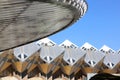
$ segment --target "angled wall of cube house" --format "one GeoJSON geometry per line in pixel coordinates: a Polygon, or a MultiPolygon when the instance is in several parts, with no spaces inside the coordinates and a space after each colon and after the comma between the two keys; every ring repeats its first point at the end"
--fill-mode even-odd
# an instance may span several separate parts
{"type": "MultiPolygon", "coordinates": [[[[120,63],[119,61],[118,66],[117,73],[120,73],[120,63]]],[[[115,53],[120,54],[120,49],[115,53]]]]}
{"type": "Polygon", "coordinates": [[[120,54],[115,53],[113,54],[110,53],[106,54],[106,55],[103,62],[104,66],[106,66],[103,70],[103,72],[110,73],[117,73],[117,71],[119,68],[120,58],[120,54]]]}
{"type": "Polygon", "coordinates": [[[55,43],[53,41],[46,39],[45,38],[43,42],[42,40],[38,42],[40,43],[38,44],[41,44],[40,55],[40,60],[41,60],[39,65],[38,63],[39,67],[39,68],[44,75],[48,78],[52,75],[58,70],[60,69],[60,68],[59,64],[60,65],[64,52],[63,54],[64,51],[65,50],[57,45],[55,45],[55,43]]]}
{"type": "Polygon", "coordinates": [[[102,62],[104,58],[104,55],[98,51],[87,51],[87,52],[86,56],[84,60],[85,64],[84,62],[85,65],[83,65],[83,69],[87,75],[88,72],[89,73],[98,73],[99,72],[102,65],[102,62]],[[87,63],[88,66],[84,67],[87,63]]]}
{"type": "Polygon", "coordinates": [[[82,64],[82,68],[85,74],[90,73],[95,73],[99,72],[100,68],[102,64],[102,62],[104,58],[104,54],[101,52],[96,48],[90,44],[88,43],[86,43],[80,48],[86,52],[86,54],[83,65],[82,64]]]}
{"type": "Polygon", "coordinates": [[[117,52],[116,50],[116,53],[120,54],[120,48],[117,52]]]}
{"type": "Polygon", "coordinates": [[[13,51],[14,55],[14,58],[12,62],[14,67],[16,71],[20,76],[21,74],[23,78],[28,72],[29,72],[33,69],[35,68],[35,64],[37,67],[37,64],[34,63],[38,61],[35,59],[37,59],[36,55],[38,54],[38,51],[40,48],[41,47],[34,42],[20,47],[18,47],[13,49],[14,53],[13,51]]]}
{"type": "Polygon", "coordinates": [[[2,77],[7,76],[12,75],[10,74],[14,71],[12,71],[13,69],[11,65],[12,65],[11,61],[13,58],[14,57],[12,53],[13,53],[12,50],[8,50],[3,52],[0,54],[0,76],[4,76],[2,77]]]}
{"type": "Polygon", "coordinates": [[[69,77],[74,77],[75,76],[77,72],[80,72],[78,71],[82,68],[80,68],[84,58],[85,54],[85,52],[78,48],[78,46],[67,40],[66,40],[61,44],[59,45],[65,49],[65,50],[64,54],[61,68],[65,75],[67,75],[69,77]]]}

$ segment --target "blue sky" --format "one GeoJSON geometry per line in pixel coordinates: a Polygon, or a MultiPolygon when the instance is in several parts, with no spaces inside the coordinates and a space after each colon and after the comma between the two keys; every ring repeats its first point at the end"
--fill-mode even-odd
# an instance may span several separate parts
{"type": "Polygon", "coordinates": [[[51,40],[58,44],[62,43],[63,41],[67,39],[74,43],[75,44],[79,46],[81,46],[86,42],[90,43],[91,44],[97,48],[99,49],[100,48],[104,45],[106,45],[115,50],[116,50],[120,49],[120,0],[86,0],[88,4],[88,10],[86,14],[79,20],[71,26],[70,27],[65,29],[65,30],[59,32],[49,37],[51,40]]]}

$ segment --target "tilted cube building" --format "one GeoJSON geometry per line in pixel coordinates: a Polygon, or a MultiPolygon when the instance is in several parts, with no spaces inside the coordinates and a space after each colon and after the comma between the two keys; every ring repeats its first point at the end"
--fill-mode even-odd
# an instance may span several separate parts
{"type": "Polygon", "coordinates": [[[40,48],[40,46],[38,45],[34,42],[20,47],[18,47],[13,49],[14,53],[13,51],[15,57],[13,58],[12,62],[17,74],[22,75],[23,78],[26,74],[27,74],[31,72],[33,68],[34,69],[37,65],[37,60],[38,56],[37,58],[38,51],[40,48]]]}
{"type": "Polygon", "coordinates": [[[105,55],[96,48],[90,44],[88,43],[86,43],[80,48],[86,52],[86,55],[84,61],[84,65],[83,63],[82,67],[86,74],[89,73],[95,73],[99,72],[100,68],[101,67],[104,56],[105,55]]]}
{"type": "Polygon", "coordinates": [[[79,47],[70,41],[69,40],[65,40],[64,42],[59,45],[47,38],[44,38],[44,39],[25,45],[18,47],[15,48],[10,50],[4,51],[0,53],[0,76],[3,77],[10,76],[14,76],[16,75],[22,77],[20,78],[24,78],[26,77],[30,79],[37,77],[48,80],[60,78],[75,80],[82,78],[83,75],[87,77],[88,76],[89,77],[98,73],[105,73],[116,74],[120,74],[120,56],[119,51],[115,51],[110,48],[106,46],[105,46],[100,49],[95,48],[95,47],[88,43],[85,43],[83,46],[79,47]]]}
{"type": "Polygon", "coordinates": [[[44,39],[43,39],[39,41],[38,42],[39,45],[41,45],[41,48],[39,52],[41,54],[39,56],[40,58],[38,62],[39,62],[38,66],[41,71],[43,75],[45,75],[47,79],[51,76],[55,74],[56,71],[60,69],[60,66],[62,58],[64,53],[63,54],[64,50],[64,49],[55,44],[54,42],[46,38],[44,39]]]}
{"type": "Polygon", "coordinates": [[[83,62],[83,60],[85,56],[85,52],[83,51],[79,48],[77,47],[79,46],[77,46],[71,42],[67,40],[66,40],[61,44],[59,45],[65,49],[65,50],[62,63],[61,64],[61,68],[64,74],[70,78],[70,79],[75,77],[75,76],[79,71],[81,68],[81,66],[83,62]]]}

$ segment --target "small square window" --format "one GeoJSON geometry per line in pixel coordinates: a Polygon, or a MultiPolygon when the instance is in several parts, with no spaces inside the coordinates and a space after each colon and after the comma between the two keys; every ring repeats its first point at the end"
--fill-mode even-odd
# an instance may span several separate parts
{"type": "Polygon", "coordinates": [[[108,63],[107,65],[111,67],[115,66],[114,65],[113,63],[108,63]]]}
{"type": "Polygon", "coordinates": [[[92,61],[87,62],[91,65],[93,65],[97,62],[91,60],[92,61]]]}
{"type": "Polygon", "coordinates": [[[71,58],[67,60],[69,63],[74,63],[75,61],[75,60],[71,58]]]}
{"type": "Polygon", "coordinates": [[[83,50],[85,47],[82,47],[83,50]]]}
{"type": "Polygon", "coordinates": [[[24,54],[24,58],[28,57],[26,56],[28,55],[24,54]]]}
{"type": "Polygon", "coordinates": [[[21,54],[19,54],[18,57],[21,58],[21,54]]]}
{"type": "Polygon", "coordinates": [[[52,57],[48,56],[47,56],[43,58],[47,61],[51,61],[52,59],[52,57]]]}

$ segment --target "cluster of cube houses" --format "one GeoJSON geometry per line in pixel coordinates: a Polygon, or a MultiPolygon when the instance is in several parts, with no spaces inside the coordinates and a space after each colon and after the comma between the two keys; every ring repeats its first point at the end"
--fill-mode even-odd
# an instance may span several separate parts
{"type": "Polygon", "coordinates": [[[83,75],[87,76],[87,73],[106,73],[119,74],[120,72],[120,51],[115,51],[107,46],[104,45],[101,49],[98,49],[88,43],[86,43],[81,47],[79,47],[70,41],[69,40],[65,40],[64,42],[59,45],[58,45],[54,42],[51,40],[47,38],[45,38],[38,41],[33,42],[16,48],[4,51],[0,53],[0,77],[8,76],[13,74],[14,73],[24,78],[27,74],[28,78],[31,78],[37,76],[43,76],[50,79],[51,75],[53,79],[63,76],[67,78],[71,78],[72,79],[73,77],[77,80],[83,75]]]}

